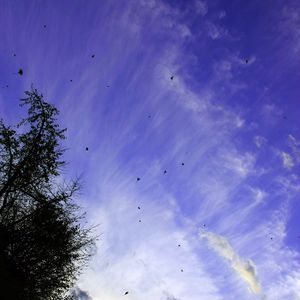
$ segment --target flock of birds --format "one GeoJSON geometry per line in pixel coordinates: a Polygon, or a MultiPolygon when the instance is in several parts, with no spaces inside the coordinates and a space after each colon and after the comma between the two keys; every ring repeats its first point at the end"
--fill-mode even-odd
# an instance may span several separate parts
{"type": "MultiPolygon", "coordinates": [[[[18,72],[16,73],[20,76],[23,76],[24,72],[22,68],[19,68],[18,72]]],[[[171,75],[173,76],[170,76],[170,80],[174,80],[175,75],[171,75]]],[[[137,177],[136,180],[138,182],[142,179],[139,177],[137,177]]],[[[95,58],[95,54],[93,54],[89,57],[93,58],[91,59],[95,58]]],[[[247,59],[245,59],[245,63],[248,64],[249,62],[249,60],[247,59]]],[[[167,170],[164,170],[163,173],[164,175],[167,174],[167,170]]],[[[129,291],[127,291],[123,294],[126,295],[130,294],[129,293],[129,291]]],[[[88,151],[89,151],[89,147],[86,147],[85,150],[88,151]]],[[[180,164],[183,166],[186,164],[183,162],[180,164]]],[[[47,25],[43,25],[44,28],[47,28],[47,25]]],[[[141,208],[140,206],[136,207],[140,210],[141,208]]],[[[111,87],[109,86],[111,85],[106,85],[107,88],[111,87]]],[[[151,118],[151,115],[148,115],[148,118],[151,118]]],[[[181,244],[178,244],[178,247],[181,247],[181,244]]],[[[16,55],[14,52],[13,56],[16,57],[16,55]]],[[[70,82],[73,82],[72,78],[71,80],[70,78],[70,82]]],[[[182,269],[179,271],[183,272],[184,270],[182,269]]],[[[204,227],[207,225],[203,224],[203,228],[204,227]]],[[[8,85],[4,86],[8,88],[8,85]]],[[[271,237],[271,241],[273,238],[274,237],[271,237]]],[[[141,222],[141,220],[138,221],[141,222]]]]}

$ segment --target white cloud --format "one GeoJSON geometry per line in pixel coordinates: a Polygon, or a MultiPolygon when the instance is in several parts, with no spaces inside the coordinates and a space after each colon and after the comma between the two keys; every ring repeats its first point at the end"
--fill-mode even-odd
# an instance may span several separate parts
{"type": "Polygon", "coordinates": [[[214,72],[214,76],[213,81],[218,90],[221,86],[227,90],[232,94],[233,94],[239,91],[247,88],[247,84],[239,79],[239,76],[236,74],[240,74],[242,68],[250,67],[250,65],[254,63],[255,59],[253,55],[249,58],[250,57],[243,57],[238,53],[231,54],[224,57],[217,61],[213,64],[214,72]],[[248,63],[245,62],[246,58],[248,61],[248,63]]]}
{"type": "Polygon", "coordinates": [[[232,69],[233,68],[232,64],[233,63],[228,60],[222,60],[216,63],[215,63],[214,67],[215,75],[219,78],[217,79],[226,80],[230,80],[233,78],[232,69]]]}
{"type": "Polygon", "coordinates": [[[260,148],[267,143],[267,139],[265,137],[258,135],[257,135],[253,138],[255,145],[259,148],[260,148]]]}
{"type": "Polygon", "coordinates": [[[223,9],[219,14],[219,18],[221,19],[225,17],[226,15],[226,13],[223,9]]]}
{"type": "Polygon", "coordinates": [[[192,35],[190,30],[187,26],[183,24],[178,26],[178,31],[181,37],[185,38],[193,36],[192,35]]]}
{"type": "Polygon", "coordinates": [[[110,195],[110,201],[95,211],[94,216],[96,220],[101,220],[102,239],[98,242],[98,253],[91,262],[91,267],[85,273],[80,282],[85,289],[89,291],[94,300],[107,299],[111,300],[118,299],[128,290],[130,299],[164,299],[172,297],[178,299],[187,299],[196,300],[200,298],[206,300],[222,300],[213,281],[204,270],[203,264],[194,252],[189,242],[186,238],[187,232],[179,229],[175,224],[174,215],[165,203],[165,198],[158,201],[147,201],[146,197],[141,195],[130,195],[124,190],[122,195],[110,195]],[[137,203],[142,201],[141,210],[136,209],[137,203]],[[137,219],[143,220],[140,224],[137,219]]]}
{"type": "Polygon", "coordinates": [[[294,146],[292,145],[296,146],[300,146],[300,140],[298,140],[292,135],[290,133],[288,137],[290,142],[291,142],[291,146],[294,146]]]}
{"type": "MultiPolygon", "coordinates": [[[[160,18],[159,22],[159,26],[153,26],[151,29],[158,34],[164,34],[168,31],[168,35],[173,37],[177,41],[185,39],[192,36],[191,32],[187,24],[179,20],[181,13],[175,6],[164,3],[161,1],[152,0],[150,1],[140,0],[141,7],[149,9],[151,10],[144,10],[141,12],[152,19],[160,18]]],[[[131,19],[128,23],[132,26],[131,19]]]]}
{"type": "Polygon", "coordinates": [[[270,219],[262,223],[256,230],[256,240],[252,242],[257,244],[255,247],[259,254],[257,257],[256,262],[259,266],[261,282],[263,286],[263,299],[271,300],[276,299],[283,299],[294,300],[300,291],[300,277],[298,257],[298,253],[292,248],[288,248],[285,243],[285,241],[288,235],[287,230],[287,224],[289,217],[289,212],[288,201],[283,201],[282,206],[278,210],[274,211],[270,219]],[[266,240],[270,240],[267,244],[266,240]]]}
{"type": "Polygon", "coordinates": [[[287,40],[290,42],[285,44],[289,45],[287,47],[287,49],[292,52],[290,53],[293,55],[298,55],[298,54],[300,50],[300,30],[298,25],[300,20],[299,8],[297,5],[297,1],[294,2],[289,5],[284,6],[281,12],[281,19],[279,23],[279,29],[281,32],[280,38],[281,37],[285,38],[285,43],[287,40]]]}
{"type": "Polygon", "coordinates": [[[202,16],[205,16],[206,15],[208,11],[207,5],[208,4],[204,1],[199,0],[195,2],[196,12],[202,16]]]}
{"type": "Polygon", "coordinates": [[[228,31],[220,26],[209,21],[209,22],[206,23],[207,33],[210,38],[214,40],[219,39],[225,37],[228,33],[228,31]]]}
{"type": "Polygon", "coordinates": [[[266,296],[263,298],[267,300],[279,299],[296,300],[300,300],[300,272],[292,270],[287,274],[283,275],[280,279],[273,284],[272,283],[266,292],[266,296]]]}
{"type": "Polygon", "coordinates": [[[251,188],[251,190],[254,195],[255,202],[254,203],[255,205],[258,204],[262,203],[265,198],[267,195],[268,194],[264,191],[258,188],[251,188]]]}
{"type": "Polygon", "coordinates": [[[290,169],[294,167],[294,162],[292,156],[286,152],[282,151],[280,153],[282,159],[283,167],[287,169],[290,169]]]}
{"type": "Polygon", "coordinates": [[[170,93],[175,101],[181,106],[197,115],[202,128],[207,126],[211,127],[205,129],[210,130],[215,133],[214,134],[243,127],[245,122],[240,116],[229,108],[217,103],[214,101],[217,96],[213,88],[209,87],[197,92],[193,91],[187,86],[183,75],[178,72],[182,69],[182,64],[180,54],[177,49],[173,49],[168,52],[156,69],[156,75],[162,77],[163,80],[160,80],[158,88],[164,91],[165,94],[170,93]],[[170,74],[175,75],[172,81],[170,79],[170,74]]]}
{"type": "Polygon", "coordinates": [[[300,162],[300,140],[297,140],[294,136],[290,134],[288,137],[288,139],[289,145],[292,150],[292,155],[295,163],[299,164],[300,162]]]}
{"type": "Polygon", "coordinates": [[[224,166],[230,170],[231,170],[237,174],[242,177],[245,177],[253,171],[255,161],[255,157],[253,154],[249,153],[241,154],[235,152],[237,151],[230,152],[224,153],[224,166]]]}
{"type": "Polygon", "coordinates": [[[208,231],[200,231],[200,237],[207,239],[209,244],[219,255],[225,259],[230,262],[231,266],[234,270],[239,276],[248,286],[250,290],[254,293],[260,293],[260,289],[261,290],[259,281],[257,277],[256,268],[254,264],[251,260],[245,260],[238,256],[237,254],[229,243],[225,238],[208,231]]]}
{"type": "Polygon", "coordinates": [[[279,183],[282,190],[289,198],[294,195],[298,193],[300,190],[300,186],[299,182],[300,182],[299,178],[296,174],[292,174],[289,176],[278,176],[275,181],[279,183]]]}
{"type": "Polygon", "coordinates": [[[266,122],[270,123],[274,123],[278,121],[281,117],[282,118],[283,113],[281,108],[276,105],[272,103],[268,103],[264,105],[263,104],[261,112],[262,116],[266,122]]]}

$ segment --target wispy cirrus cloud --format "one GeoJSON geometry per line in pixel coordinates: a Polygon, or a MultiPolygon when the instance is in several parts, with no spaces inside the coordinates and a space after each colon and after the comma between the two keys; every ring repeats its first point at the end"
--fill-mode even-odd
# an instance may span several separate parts
{"type": "Polygon", "coordinates": [[[300,164],[300,141],[293,136],[294,135],[289,134],[288,139],[288,144],[292,151],[292,156],[295,163],[296,164],[300,164]]]}
{"type": "MultiPolygon", "coordinates": [[[[238,299],[253,300],[260,296],[270,300],[296,297],[299,277],[296,253],[286,240],[292,200],[300,190],[294,166],[289,172],[275,166],[272,160],[280,152],[272,152],[275,133],[282,114],[281,103],[256,97],[258,88],[250,82],[265,82],[262,53],[248,41],[245,51],[239,41],[230,42],[230,32],[234,28],[233,8],[217,7],[210,2],[198,1],[186,4],[156,0],[116,2],[106,0],[72,7],[66,16],[64,10],[52,8],[67,2],[49,2],[51,9],[44,9],[48,22],[49,33],[43,40],[37,39],[41,34],[31,20],[44,21],[37,18],[39,10],[31,9],[21,26],[32,39],[32,48],[24,49],[23,61],[30,60],[30,77],[26,77],[24,85],[37,81],[61,109],[64,124],[69,128],[67,145],[70,150],[66,157],[73,167],[72,172],[83,173],[85,187],[80,202],[86,206],[92,223],[100,223],[99,230],[102,235],[97,244],[97,252],[88,268],[81,278],[79,286],[95,300],[119,299],[128,291],[127,299],[177,299],[202,300],[238,299]],[[207,227],[206,236],[199,240],[198,226],[207,227]],[[259,121],[253,117],[262,118],[266,127],[249,125],[259,121]],[[205,238],[218,255],[206,248],[205,238]],[[95,59],[90,60],[90,54],[96,52],[95,59]],[[226,25],[226,19],[230,19],[233,23],[226,25]],[[46,13],[56,11],[56,16],[46,13]],[[44,65],[42,77],[40,67],[44,65]],[[88,153],[83,149],[89,145],[88,153]],[[73,83],[69,81],[74,74],[73,83]]],[[[286,150],[295,164],[297,139],[289,137],[290,151],[286,150]]],[[[261,30],[263,26],[256,21],[249,28],[261,30]]],[[[271,57],[273,49],[263,49],[271,57]]],[[[1,100],[1,108],[8,104],[1,100]]],[[[255,42],[261,46],[261,39],[255,42]]],[[[19,36],[14,32],[11,37],[19,36]]]]}

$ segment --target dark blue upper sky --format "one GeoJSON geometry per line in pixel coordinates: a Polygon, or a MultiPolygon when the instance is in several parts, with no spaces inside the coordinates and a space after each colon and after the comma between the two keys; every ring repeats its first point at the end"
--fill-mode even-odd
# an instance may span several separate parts
{"type": "Polygon", "coordinates": [[[100,223],[103,234],[97,246],[97,253],[77,285],[87,291],[93,299],[117,300],[127,290],[129,299],[187,299],[192,300],[239,299],[300,300],[300,274],[299,270],[300,232],[299,176],[300,152],[299,104],[300,86],[300,3],[296,1],[271,1],[130,0],[126,1],[108,0],[0,0],[0,116],[9,123],[15,123],[25,112],[18,107],[18,101],[32,84],[60,109],[60,123],[68,129],[65,145],[68,149],[65,155],[69,164],[64,173],[65,178],[81,175],[85,185],[78,201],[87,209],[90,223],[100,223]],[[20,68],[25,72],[21,77],[17,72],[20,68]]]}

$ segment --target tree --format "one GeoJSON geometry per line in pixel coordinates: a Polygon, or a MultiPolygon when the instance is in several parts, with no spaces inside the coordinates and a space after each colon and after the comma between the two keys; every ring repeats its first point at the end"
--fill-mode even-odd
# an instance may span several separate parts
{"type": "Polygon", "coordinates": [[[15,126],[7,126],[0,119],[0,275],[1,297],[5,294],[7,299],[38,300],[43,299],[52,300],[73,298],[69,291],[90,256],[94,239],[91,234],[91,229],[86,229],[81,225],[85,215],[80,213],[79,207],[74,201],[74,197],[79,188],[78,180],[61,184],[58,179],[65,162],[61,158],[64,151],[59,144],[65,137],[65,129],[60,129],[56,118],[59,113],[54,106],[44,101],[42,94],[32,87],[30,91],[25,92],[27,98],[21,99],[20,106],[28,106],[28,116],[15,126]]]}

